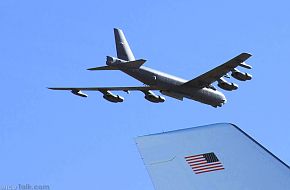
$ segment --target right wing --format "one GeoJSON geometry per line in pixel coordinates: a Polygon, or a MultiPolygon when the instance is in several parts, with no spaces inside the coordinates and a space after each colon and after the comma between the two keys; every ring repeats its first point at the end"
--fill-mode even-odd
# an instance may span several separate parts
{"type": "Polygon", "coordinates": [[[223,64],[199,76],[181,85],[184,86],[192,86],[197,88],[201,88],[205,87],[210,86],[210,84],[218,80],[229,72],[236,68],[238,66],[246,66],[251,67],[243,63],[246,60],[250,57],[251,57],[251,54],[247,53],[243,53],[239,55],[230,60],[223,64]]]}

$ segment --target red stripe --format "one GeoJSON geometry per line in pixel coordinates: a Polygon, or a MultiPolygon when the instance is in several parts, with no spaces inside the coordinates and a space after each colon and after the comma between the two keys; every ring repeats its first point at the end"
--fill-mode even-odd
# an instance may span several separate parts
{"type": "Polygon", "coordinates": [[[185,159],[194,157],[203,156],[203,154],[200,154],[198,155],[186,156],[185,159]]]}
{"type": "Polygon", "coordinates": [[[219,170],[223,170],[225,168],[217,168],[215,169],[207,170],[205,171],[195,172],[195,174],[199,174],[203,173],[208,172],[219,170]]]}
{"type": "Polygon", "coordinates": [[[218,166],[212,166],[204,168],[197,169],[193,169],[194,172],[198,172],[198,171],[212,169],[217,168],[221,168],[224,166],[220,165],[216,165],[218,166]]]}
{"type": "Polygon", "coordinates": [[[204,167],[217,165],[221,165],[221,163],[220,162],[216,162],[214,163],[205,164],[198,166],[193,167],[195,168],[199,168],[204,167]]]}
{"type": "Polygon", "coordinates": [[[192,166],[196,166],[208,163],[205,161],[197,163],[195,162],[188,165],[192,166]]]}
{"type": "Polygon", "coordinates": [[[188,161],[186,162],[192,161],[205,160],[205,158],[201,157],[199,158],[193,158],[185,160],[188,161]]]}

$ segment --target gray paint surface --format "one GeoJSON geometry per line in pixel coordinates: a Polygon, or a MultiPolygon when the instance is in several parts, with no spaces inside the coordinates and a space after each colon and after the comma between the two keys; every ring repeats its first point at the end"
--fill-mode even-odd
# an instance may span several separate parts
{"type": "MultiPolygon", "coordinates": [[[[234,58],[219,66],[191,80],[187,80],[159,71],[143,66],[142,65],[147,61],[143,59],[136,60],[122,30],[120,29],[114,28],[115,43],[117,55],[117,58],[111,56],[107,56],[106,66],[97,67],[88,69],[92,71],[109,70],[119,70],[138,80],[146,86],[132,87],[74,87],[48,88],[54,90],[70,90],[74,94],[83,97],[87,97],[87,95],[80,91],[99,91],[104,94],[104,98],[109,101],[116,103],[119,102],[123,102],[124,98],[114,94],[108,91],[117,91],[121,90],[125,91],[134,90],[141,91],[145,94],[145,98],[150,101],[156,103],[164,102],[165,98],[158,96],[151,91],[153,90],[157,90],[164,95],[181,100],[185,98],[191,99],[215,107],[220,107],[225,104],[227,100],[224,94],[216,89],[211,83],[218,81],[218,86],[229,91],[237,89],[237,85],[233,83],[229,83],[223,78],[227,73],[232,72],[232,76],[237,79],[244,81],[249,80],[253,77],[249,74],[240,72],[235,67],[241,66],[245,67],[245,61],[252,56],[248,53],[242,53],[234,58]],[[149,94],[151,98],[146,97],[149,94]]],[[[247,69],[251,68],[248,64],[247,69]]]]}
{"type": "Polygon", "coordinates": [[[272,189],[286,190],[290,190],[290,167],[281,161],[246,134],[238,128],[231,124],[214,124],[205,126],[186,129],[151,135],[136,138],[136,142],[142,158],[156,190],[206,190],[210,189],[219,190],[254,190],[274,190],[272,189]],[[186,156],[206,153],[209,152],[214,152],[222,163],[225,169],[217,171],[200,174],[195,174],[187,163],[184,158],[186,156]]]}

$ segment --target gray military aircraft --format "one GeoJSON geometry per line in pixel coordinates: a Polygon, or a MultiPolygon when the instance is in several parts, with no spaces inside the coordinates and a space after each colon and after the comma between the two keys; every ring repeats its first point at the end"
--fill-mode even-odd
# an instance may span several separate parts
{"type": "Polygon", "coordinates": [[[143,59],[138,59],[136,60],[121,29],[114,28],[114,32],[117,55],[117,58],[108,55],[106,61],[107,66],[96,67],[87,69],[91,71],[108,70],[119,70],[127,74],[144,83],[144,86],[124,87],[75,87],[53,88],[48,88],[54,90],[69,90],[74,94],[82,97],[86,97],[88,96],[81,91],[98,91],[103,93],[103,98],[111,102],[115,103],[124,101],[124,98],[118,95],[113,94],[111,91],[124,91],[128,93],[131,91],[140,91],[144,93],[147,100],[151,102],[158,103],[164,102],[165,98],[159,95],[154,94],[152,91],[159,90],[162,94],[179,100],[183,100],[183,98],[187,98],[216,107],[220,107],[227,102],[223,93],[217,90],[212,84],[217,81],[220,88],[229,91],[235,90],[239,87],[236,84],[227,82],[224,77],[229,78],[228,73],[231,72],[231,76],[241,81],[251,80],[252,76],[247,73],[240,72],[236,67],[240,66],[250,70],[252,67],[244,62],[252,55],[246,53],[242,53],[225,63],[189,81],[184,79],[143,66],[142,65],[147,61],[143,59]]]}

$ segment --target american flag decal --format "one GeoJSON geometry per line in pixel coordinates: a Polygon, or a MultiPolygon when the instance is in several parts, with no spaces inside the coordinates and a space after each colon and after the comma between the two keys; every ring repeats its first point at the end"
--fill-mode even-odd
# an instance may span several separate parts
{"type": "Polygon", "coordinates": [[[196,174],[200,174],[202,173],[215,171],[219,170],[223,170],[224,168],[222,164],[217,157],[212,151],[211,153],[197,154],[199,155],[186,156],[185,159],[186,161],[190,166],[194,172],[196,174]]]}

